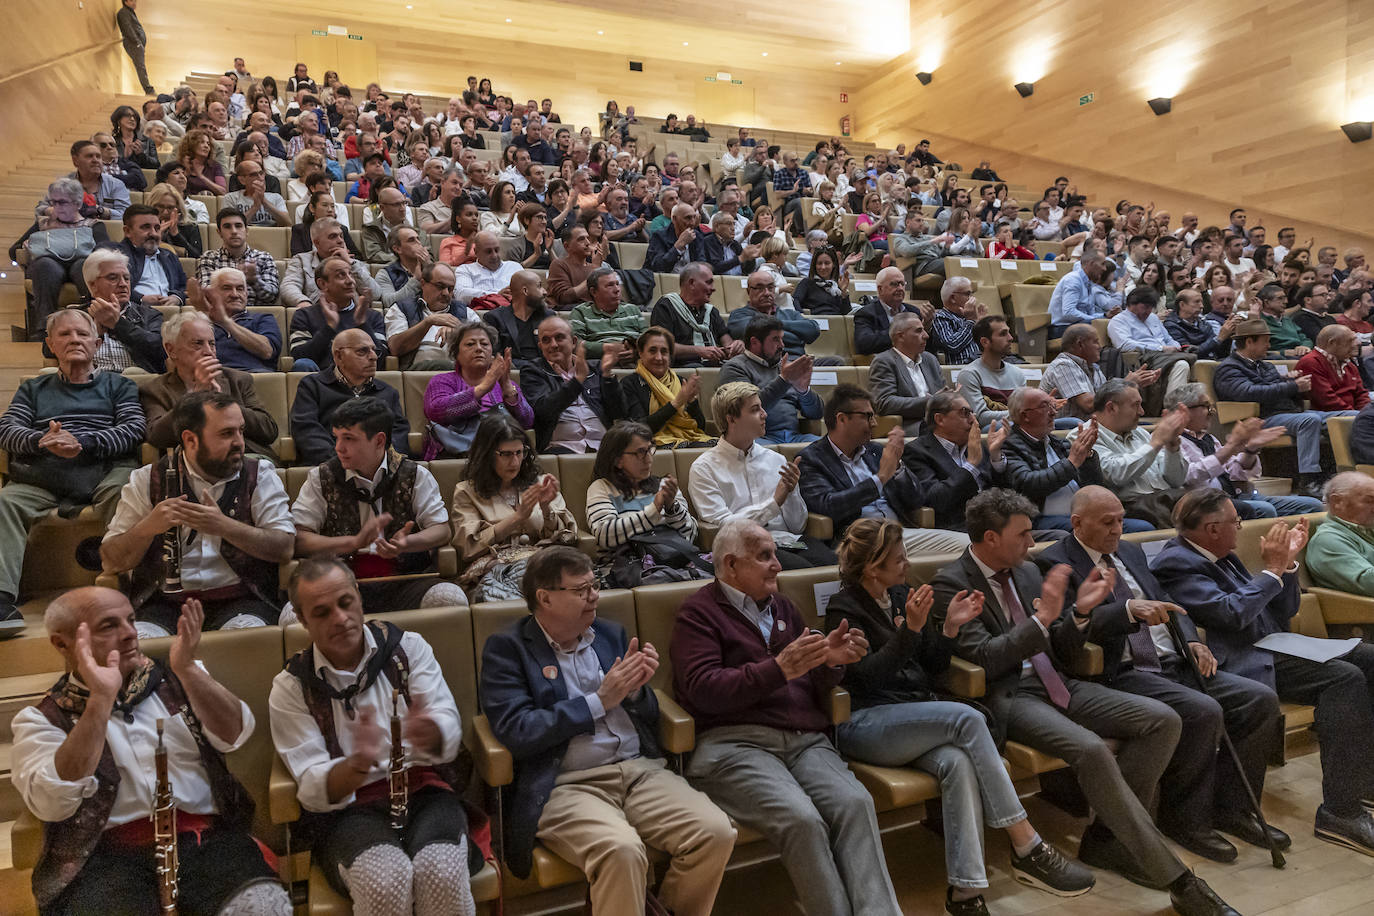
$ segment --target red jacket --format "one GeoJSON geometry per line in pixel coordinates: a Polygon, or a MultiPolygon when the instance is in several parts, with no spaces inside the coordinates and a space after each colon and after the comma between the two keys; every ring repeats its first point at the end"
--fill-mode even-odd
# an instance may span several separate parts
{"type": "Polygon", "coordinates": [[[1331,360],[1319,350],[1312,350],[1297,361],[1296,372],[1310,376],[1312,382],[1309,397],[1313,409],[1326,411],[1347,410],[1360,410],[1370,402],[1369,394],[1364,385],[1355,360],[1348,360],[1339,376],[1331,360]]]}

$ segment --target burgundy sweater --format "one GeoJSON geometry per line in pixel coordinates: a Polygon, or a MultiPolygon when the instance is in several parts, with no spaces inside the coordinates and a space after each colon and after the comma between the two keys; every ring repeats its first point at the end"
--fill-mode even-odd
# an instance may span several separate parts
{"type": "Polygon", "coordinates": [[[797,607],[779,593],[772,598],[774,628],[766,645],[758,628],[731,605],[720,586],[714,581],[690,597],[678,611],[669,648],[676,698],[695,720],[698,734],[719,726],[750,724],[782,729],[817,732],[827,730],[831,725],[822,700],[840,681],[844,670],[823,666],[788,682],[775,659],[777,655],[806,629],[797,607]]]}

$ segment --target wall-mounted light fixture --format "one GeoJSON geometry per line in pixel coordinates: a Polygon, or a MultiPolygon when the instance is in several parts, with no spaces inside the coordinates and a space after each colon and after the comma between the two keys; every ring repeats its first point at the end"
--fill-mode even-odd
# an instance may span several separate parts
{"type": "Polygon", "coordinates": [[[929,85],[933,78],[932,73],[925,71],[921,71],[915,74],[917,79],[922,85],[929,85]]]}
{"type": "Polygon", "coordinates": [[[1018,82],[1014,87],[1021,97],[1028,97],[1032,95],[1034,90],[1034,84],[1030,82],[1018,82]]]}
{"type": "Polygon", "coordinates": [[[1374,133],[1374,122],[1366,121],[1356,121],[1341,125],[1341,129],[1352,143],[1358,143],[1370,140],[1374,133]]]}
{"type": "Polygon", "coordinates": [[[1171,111],[1172,98],[1161,97],[1148,100],[1148,105],[1156,116],[1164,115],[1171,111]]]}

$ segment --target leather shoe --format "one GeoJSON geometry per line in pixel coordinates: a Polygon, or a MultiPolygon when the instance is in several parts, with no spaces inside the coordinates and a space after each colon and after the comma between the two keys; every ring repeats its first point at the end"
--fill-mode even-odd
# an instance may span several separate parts
{"type": "Polygon", "coordinates": [[[1164,890],[1169,884],[1153,880],[1140,871],[1134,858],[1120,843],[1115,837],[1105,830],[1095,830],[1096,825],[1091,825],[1084,833],[1080,846],[1078,857],[1081,862],[1091,867],[1111,871],[1138,885],[1156,890],[1164,890]]]}
{"type": "MultiPolygon", "coordinates": [[[[1265,834],[1255,813],[1251,811],[1229,815],[1223,818],[1218,818],[1215,824],[1216,829],[1233,836],[1252,845],[1266,850],[1270,848],[1265,838],[1265,834]]],[[[1267,825],[1268,835],[1273,841],[1274,847],[1281,851],[1287,851],[1291,846],[1291,839],[1286,833],[1272,825],[1267,825]]]]}
{"type": "Polygon", "coordinates": [[[1367,855],[1374,856],[1374,820],[1369,813],[1361,809],[1360,814],[1347,818],[1335,816],[1323,805],[1317,811],[1315,821],[1314,834],[1320,839],[1350,848],[1367,855]]]}
{"type": "Polygon", "coordinates": [[[1223,900],[1201,879],[1191,873],[1186,875],[1181,889],[1170,889],[1171,903],[1176,913],[1182,916],[1240,916],[1239,912],[1230,906],[1223,900]]]}
{"type": "Polygon", "coordinates": [[[1186,849],[1207,859],[1221,863],[1229,863],[1235,861],[1239,855],[1237,849],[1214,829],[1203,828],[1190,833],[1163,831],[1167,837],[1186,849]]]}

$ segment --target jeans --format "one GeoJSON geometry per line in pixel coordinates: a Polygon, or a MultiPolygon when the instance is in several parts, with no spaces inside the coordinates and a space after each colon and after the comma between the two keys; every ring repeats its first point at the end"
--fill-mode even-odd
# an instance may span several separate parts
{"type": "Polygon", "coordinates": [[[982,716],[976,709],[958,702],[932,701],[887,704],[860,709],[837,729],[838,746],[846,756],[862,762],[888,767],[913,766],[938,778],[941,789],[948,882],[955,887],[988,887],[984,863],[983,825],[1001,829],[1027,818],[982,716]]]}
{"type": "Polygon", "coordinates": [[[320,368],[315,361],[308,359],[293,359],[291,372],[319,372],[320,368]]]}
{"type": "Polygon", "coordinates": [[[1320,500],[1303,496],[1263,496],[1253,493],[1244,498],[1232,498],[1238,513],[1242,519],[1273,518],[1280,516],[1298,515],[1323,511],[1324,507],[1320,500]]]}
{"type": "Polygon", "coordinates": [[[769,431],[757,440],[761,444],[810,443],[818,440],[819,436],[809,433],[802,433],[792,430],[778,429],[769,431]]]}
{"type": "Polygon", "coordinates": [[[85,261],[84,257],[68,261],[46,256],[33,259],[27,267],[26,276],[33,282],[33,324],[29,329],[31,339],[40,340],[45,336],[45,324],[48,316],[57,310],[63,284],[69,282],[75,285],[82,296],[89,295],[82,273],[82,268],[85,261]]]}
{"type": "Polygon", "coordinates": [[[1355,416],[1357,411],[1314,411],[1310,410],[1299,413],[1285,413],[1275,414],[1264,419],[1263,428],[1271,428],[1277,426],[1284,426],[1295,441],[1298,455],[1299,472],[1303,474],[1315,474],[1321,472],[1320,454],[1321,440],[1325,419],[1335,416],[1355,416]]]}
{"type": "MultiPolygon", "coordinates": [[[[1042,516],[1033,521],[1033,528],[1039,530],[1048,529],[1068,531],[1072,531],[1072,524],[1069,516],[1042,516]]],[[[1153,530],[1157,527],[1147,521],[1128,517],[1123,520],[1123,533],[1140,533],[1153,530]]]]}

